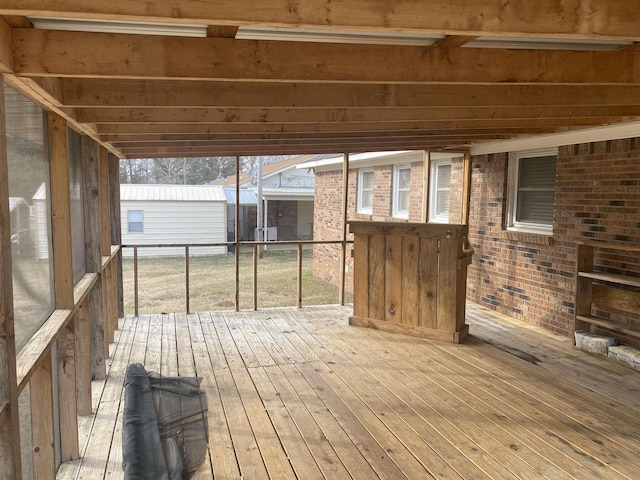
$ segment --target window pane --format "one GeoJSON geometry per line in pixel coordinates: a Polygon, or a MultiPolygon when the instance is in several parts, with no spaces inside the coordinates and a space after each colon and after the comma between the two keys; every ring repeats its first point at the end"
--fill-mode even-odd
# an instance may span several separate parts
{"type": "Polygon", "coordinates": [[[443,164],[437,166],[437,189],[445,189],[449,190],[451,183],[451,164],[443,164]]]}
{"type": "Polygon", "coordinates": [[[401,191],[398,195],[398,211],[401,212],[408,212],[409,208],[409,192],[407,191],[401,191]]]}
{"type": "Polygon", "coordinates": [[[49,167],[45,136],[45,115],[39,107],[10,88],[5,86],[8,174],[10,202],[10,220],[12,251],[14,307],[16,345],[19,350],[52,312],[54,307],[50,212],[49,179],[49,167]]]}
{"type": "Polygon", "coordinates": [[[369,190],[370,191],[364,191],[362,192],[361,203],[362,208],[372,208],[373,204],[373,192],[369,190]]]}
{"type": "Polygon", "coordinates": [[[436,216],[448,216],[450,208],[450,189],[444,190],[438,190],[436,198],[436,216]]]}
{"type": "Polygon", "coordinates": [[[139,210],[131,210],[127,212],[128,220],[128,232],[133,233],[139,233],[143,232],[143,211],[139,210]]]}
{"type": "Polygon", "coordinates": [[[408,169],[400,169],[398,172],[398,188],[401,190],[409,190],[410,186],[410,169],[406,168],[408,169]]]}
{"type": "Polygon", "coordinates": [[[373,172],[365,172],[361,175],[362,183],[362,189],[365,190],[372,190],[373,188],[373,172]]]}
{"type": "Polygon", "coordinates": [[[538,191],[520,191],[517,207],[516,221],[521,222],[533,223],[550,224],[553,222],[554,203],[554,192],[538,191]]]}
{"type": "Polygon", "coordinates": [[[515,218],[516,222],[551,225],[553,221],[555,190],[556,156],[545,156],[544,157],[520,158],[518,168],[518,186],[515,218]]]}
{"type": "Polygon", "coordinates": [[[537,188],[550,189],[554,189],[555,184],[556,156],[548,156],[546,157],[524,158],[520,159],[518,174],[519,189],[537,188]]]}

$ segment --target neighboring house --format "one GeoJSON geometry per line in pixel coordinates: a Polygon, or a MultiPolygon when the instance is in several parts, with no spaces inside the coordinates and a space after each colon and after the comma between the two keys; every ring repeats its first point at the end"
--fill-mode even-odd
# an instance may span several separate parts
{"type": "MultiPolygon", "coordinates": [[[[124,184],[120,186],[122,231],[122,244],[127,245],[186,244],[200,244],[223,243],[227,241],[226,224],[226,198],[222,187],[210,185],[140,185],[124,184]]],[[[138,256],[161,256],[184,255],[184,248],[176,247],[164,248],[139,248],[138,256]]],[[[190,248],[190,255],[220,254],[227,251],[226,246],[190,248]]],[[[123,255],[132,257],[134,249],[124,248],[123,255]]]]}
{"type": "MultiPolygon", "coordinates": [[[[313,238],[314,200],[314,189],[315,181],[313,171],[308,168],[297,168],[319,156],[306,155],[264,165],[262,171],[262,192],[264,227],[266,234],[266,240],[309,240],[313,238]]],[[[240,176],[240,188],[249,189],[257,194],[258,182],[255,172],[243,172],[240,176]]],[[[230,176],[221,181],[216,182],[216,185],[235,186],[236,176],[230,176]]]]}
{"type": "MultiPolygon", "coordinates": [[[[475,251],[472,264],[469,268],[467,298],[481,305],[566,335],[573,331],[576,256],[576,243],[582,240],[594,240],[633,245],[640,243],[640,139],[632,138],[585,143],[571,143],[573,137],[569,133],[559,136],[541,137],[537,143],[514,140],[487,149],[504,149],[503,153],[478,154],[471,157],[470,242],[475,251]]],[[[349,220],[450,222],[458,224],[461,220],[463,159],[432,155],[428,193],[430,209],[427,215],[423,206],[424,152],[393,152],[350,156],[348,214],[349,220]]],[[[318,239],[339,239],[341,234],[342,184],[342,158],[312,163],[316,176],[316,207],[314,236],[318,239]]],[[[314,251],[314,274],[337,283],[331,272],[337,272],[340,259],[338,247],[318,246],[314,251]]],[[[612,271],[640,277],[640,260],[632,256],[619,255],[610,261],[612,271]]],[[[634,339],[626,338],[625,343],[638,344],[634,339]]],[[[348,263],[350,276],[353,263],[348,263]]]]}
{"type": "MultiPolygon", "coordinates": [[[[255,232],[257,221],[257,195],[252,189],[242,188],[240,191],[239,223],[240,233],[239,237],[240,241],[253,241],[255,238],[255,232]]],[[[235,241],[236,194],[236,187],[223,187],[227,204],[227,237],[228,241],[235,241]]]]}

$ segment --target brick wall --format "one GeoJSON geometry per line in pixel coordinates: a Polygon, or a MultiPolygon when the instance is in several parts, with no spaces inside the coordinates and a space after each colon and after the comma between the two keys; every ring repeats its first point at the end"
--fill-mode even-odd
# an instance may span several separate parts
{"type": "MultiPolygon", "coordinates": [[[[560,147],[558,156],[553,244],[536,243],[536,236],[509,236],[503,230],[506,194],[507,154],[502,154],[474,157],[472,173],[470,239],[475,251],[474,260],[468,274],[468,298],[474,302],[563,334],[569,334],[573,331],[575,251],[575,242],[581,239],[592,239],[637,244],[640,240],[640,150],[635,139],[622,140],[560,147]]],[[[632,274],[640,275],[639,259],[621,258],[610,262],[612,269],[618,268],[632,274]]]]}

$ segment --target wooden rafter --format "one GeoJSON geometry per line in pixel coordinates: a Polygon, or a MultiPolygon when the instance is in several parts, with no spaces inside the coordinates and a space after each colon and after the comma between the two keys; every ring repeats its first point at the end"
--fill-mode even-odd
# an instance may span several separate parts
{"type": "Polygon", "coordinates": [[[53,16],[68,18],[114,19],[133,21],[192,23],[211,25],[259,25],[376,30],[404,30],[462,35],[517,35],[558,36],[578,38],[626,38],[640,40],[638,25],[638,9],[634,2],[618,0],[539,0],[535,2],[528,0],[514,0],[507,3],[501,0],[477,0],[470,2],[443,0],[431,0],[427,2],[416,2],[412,0],[352,0],[348,2],[327,2],[323,0],[308,0],[304,2],[292,2],[288,0],[275,0],[263,3],[257,8],[254,0],[240,0],[216,2],[203,2],[188,0],[155,0],[151,7],[148,2],[133,2],[129,0],[114,0],[107,2],[97,2],[88,8],[85,0],[3,0],[0,6],[0,15],[53,16]]]}
{"type": "Polygon", "coordinates": [[[56,31],[32,29],[13,29],[13,36],[15,72],[21,75],[38,76],[65,76],[115,78],[200,79],[316,82],[479,83],[501,83],[628,84],[640,83],[640,62],[636,61],[638,54],[632,51],[594,52],[460,48],[445,47],[431,48],[404,46],[342,44],[338,50],[334,44],[319,43],[241,40],[225,38],[195,38],[56,31]]]}

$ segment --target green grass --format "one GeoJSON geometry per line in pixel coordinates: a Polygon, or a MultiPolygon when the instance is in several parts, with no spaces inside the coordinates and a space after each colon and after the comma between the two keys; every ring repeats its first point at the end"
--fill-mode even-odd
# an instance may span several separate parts
{"type": "MultiPolygon", "coordinates": [[[[139,291],[139,313],[182,312],[186,311],[185,257],[138,258],[139,291]]],[[[197,256],[190,257],[189,289],[190,293],[190,308],[192,312],[235,308],[235,259],[233,254],[225,255],[197,256]]],[[[296,306],[297,251],[266,251],[258,262],[258,308],[296,306]]],[[[302,305],[338,304],[338,287],[313,276],[312,267],[312,251],[303,251],[302,274],[302,305]]],[[[240,309],[253,309],[253,253],[241,253],[239,264],[240,309]]],[[[125,314],[134,314],[133,259],[123,258],[123,269],[125,314]]],[[[352,299],[349,295],[345,300],[350,303],[352,299]]]]}

